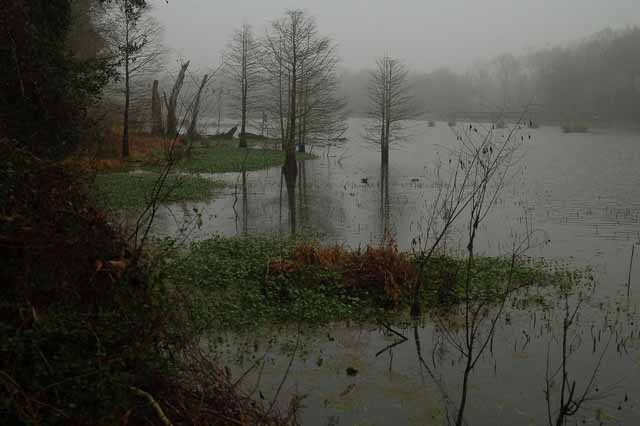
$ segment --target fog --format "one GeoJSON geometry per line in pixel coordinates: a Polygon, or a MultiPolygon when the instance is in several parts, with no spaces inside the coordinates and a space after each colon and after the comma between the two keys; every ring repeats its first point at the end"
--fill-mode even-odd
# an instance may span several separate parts
{"type": "Polygon", "coordinates": [[[83,425],[405,426],[640,425],[640,0],[3,0],[0,19],[0,425],[83,425]]]}
{"type": "Polygon", "coordinates": [[[286,0],[215,2],[208,0],[168,0],[155,2],[155,14],[165,29],[165,43],[180,57],[191,59],[194,64],[205,66],[217,64],[233,30],[244,22],[253,25],[258,33],[262,32],[269,21],[281,16],[286,9],[302,9],[317,19],[319,29],[338,43],[342,66],[353,69],[370,67],[376,57],[385,52],[403,59],[411,69],[429,71],[444,65],[461,71],[476,61],[505,52],[516,54],[523,53],[528,49],[568,43],[606,28],[621,28],[636,24],[640,11],[640,3],[636,0],[536,0],[487,0],[479,1],[457,0],[313,0],[286,0]]]}

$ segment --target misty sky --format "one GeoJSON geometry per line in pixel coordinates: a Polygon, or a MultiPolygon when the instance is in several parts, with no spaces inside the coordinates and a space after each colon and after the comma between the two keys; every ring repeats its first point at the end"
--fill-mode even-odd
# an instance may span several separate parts
{"type": "Polygon", "coordinates": [[[375,57],[387,51],[392,55],[404,59],[410,67],[429,71],[444,64],[460,69],[474,62],[502,52],[521,53],[527,48],[565,43],[591,34],[607,27],[618,28],[640,23],[640,0],[236,0],[230,1],[190,0],[153,0],[155,15],[165,27],[165,43],[183,58],[191,59],[198,66],[213,66],[220,62],[220,54],[226,45],[233,30],[244,21],[252,25],[260,35],[269,21],[281,16],[286,9],[299,8],[316,17],[321,32],[332,37],[338,44],[343,67],[353,68],[369,67],[375,57]]]}

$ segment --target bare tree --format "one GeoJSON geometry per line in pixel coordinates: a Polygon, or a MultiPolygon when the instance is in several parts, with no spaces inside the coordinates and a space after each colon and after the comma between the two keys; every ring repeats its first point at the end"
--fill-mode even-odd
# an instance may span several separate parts
{"type": "Polygon", "coordinates": [[[462,269],[461,303],[454,308],[463,319],[462,337],[456,336],[460,330],[451,331],[443,321],[440,325],[450,343],[460,352],[465,363],[460,401],[455,419],[456,426],[464,425],[464,417],[467,401],[470,377],[477,363],[489,344],[507,303],[508,297],[522,287],[514,280],[514,273],[517,262],[529,245],[528,228],[523,238],[514,241],[509,261],[509,267],[496,289],[488,289],[472,284],[476,268],[475,244],[480,226],[495,205],[512,171],[521,139],[516,135],[519,125],[514,126],[504,139],[495,136],[494,125],[480,132],[476,126],[471,125],[456,136],[461,144],[451,152],[452,170],[448,174],[438,169],[436,185],[437,189],[425,238],[419,242],[420,247],[416,254],[419,273],[419,278],[414,288],[413,316],[420,316],[420,292],[430,273],[431,260],[455,222],[464,214],[468,214],[467,230],[466,263],[462,269]],[[435,225],[440,218],[440,226],[435,225]],[[496,310],[490,315],[492,309],[496,310]]]}
{"type": "Polygon", "coordinates": [[[299,96],[299,104],[300,118],[298,122],[298,152],[305,152],[307,143],[319,143],[330,142],[342,136],[347,130],[346,100],[338,95],[340,83],[336,71],[336,67],[338,63],[338,58],[332,48],[321,61],[314,63],[301,62],[300,71],[299,96]]]}
{"type": "Polygon", "coordinates": [[[413,99],[408,82],[408,68],[400,61],[387,55],[385,55],[376,61],[376,68],[371,74],[368,88],[369,104],[369,109],[367,113],[369,120],[366,130],[366,137],[371,141],[380,145],[382,162],[388,163],[390,143],[402,138],[403,121],[414,118],[417,114],[413,99]]]}
{"type": "Polygon", "coordinates": [[[132,103],[144,102],[145,97],[140,89],[150,74],[156,72],[164,59],[165,49],[160,43],[162,30],[157,21],[148,14],[148,9],[146,5],[130,0],[118,0],[107,6],[101,20],[101,26],[104,31],[105,37],[109,46],[109,54],[119,66],[124,86],[117,89],[124,99],[122,149],[122,158],[129,158],[129,135],[132,103]]]}
{"type": "MultiPolygon", "coordinates": [[[[582,386],[582,390],[578,390],[576,380],[572,378],[569,372],[569,366],[571,359],[582,343],[582,339],[571,339],[576,324],[579,320],[579,313],[584,301],[584,296],[579,294],[574,308],[572,309],[569,302],[571,286],[561,287],[560,302],[563,311],[562,324],[562,333],[560,337],[553,336],[548,346],[546,363],[544,395],[547,407],[547,421],[549,426],[563,426],[567,424],[570,418],[578,414],[585,403],[605,398],[609,391],[598,393],[596,382],[597,377],[613,337],[613,329],[608,325],[609,337],[606,341],[605,345],[600,354],[591,374],[582,386]],[[551,350],[552,342],[558,340],[561,346],[559,366],[551,372],[551,350]],[[559,402],[554,410],[552,401],[553,393],[559,382],[558,396],[559,402]]],[[[595,338],[593,352],[596,353],[595,338]]]]}
{"type": "Polygon", "coordinates": [[[516,137],[519,126],[515,125],[504,138],[500,139],[496,134],[493,126],[482,131],[473,126],[456,135],[460,143],[459,147],[451,151],[449,160],[450,170],[446,170],[442,164],[437,165],[434,186],[437,188],[427,220],[424,234],[416,242],[416,255],[420,278],[414,287],[414,299],[411,312],[415,318],[421,315],[420,293],[428,276],[428,271],[433,255],[440,249],[448,234],[463,213],[468,211],[471,215],[468,228],[469,240],[467,247],[469,256],[473,263],[474,243],[478,227],[490,212],[503,188],[507,174],[512,168],[515,154],[520,145],[521,138],[516,137]]]}
{"type": "Polygon", "coordinates": [[[319,34],[315,20],[311,17],[306,16],[301,10],[288,10],[283,18],[272,22],[265,35],[265,55],[263,63],[269,77],[269,82],[272,92],[275,106],[274,111],[277,115],[283,147],[286,154],[285,164],[283,168],[284,172],[295,176],[297,172],[295,149],[299,140],[298,135],[300,131],[299,120],[304,114],[304,108],[301,103],[305,96],[301,94],[301,89],[304,84],[304,77],[324,69],[330,69],[336,61],[335,46],[330,39],[319,34]]]}
{"type": "Polygon", "coordinates": [[[246,139],[246,132],[248,117],[252,109],[256,106],[259,99],[261,86],[263,78],[263,69],[261,63],[261,50],[259,42],[254,36],[251,26],[244,23],[241,28],[235,31],[228,49],[225,61],[227,74],[233,83],[230,93],[236,108],[240,108],[241,123],[239,147],[243,148],[247,146],[246,139]]]}

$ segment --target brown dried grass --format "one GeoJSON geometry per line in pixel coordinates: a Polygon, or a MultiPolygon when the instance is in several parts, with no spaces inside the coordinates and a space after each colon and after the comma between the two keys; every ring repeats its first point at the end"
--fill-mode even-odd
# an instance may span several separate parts
{"type": "Polygon", "coordinates": [[[396,242],[391,238],[387,237],[379,246],[368,246],[363,249],[351,251],[342,246],[323,247],[314,242],[305,242],[298,245],[291,251],[286,259],[272,261],[269,266],[270,274],[304,277],[304,285],[317,285],[326,283],[322,274],[314,274],[314,270],[332,271],[338,275],[339,279],[338,284],[341,288],[358,291],[370,291],[382,293],[389,303],[395,305],[400,304],[407,295],[414,284],[417,276],[417,271],[408,254],[400,252],[396,242]],[[314,281],[313,277],[319,278],[314,281]]]}

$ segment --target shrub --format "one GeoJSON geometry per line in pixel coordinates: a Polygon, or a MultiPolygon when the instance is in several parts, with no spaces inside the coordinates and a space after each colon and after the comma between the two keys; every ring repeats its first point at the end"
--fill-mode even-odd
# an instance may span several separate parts
{"type": "Polygon", "coordinates": [[[41,160],[16,145],[3,142],[0,146],[0,278],[3,296],[0,302],[0,424],[67,425],[159,424],[163,415],[177,424],[239,424],[283,425],[290,421],[238,394],[221,367],[198,356],[196,329],[192,327],[185,301],[176,290],[158,285],[157,274],[147,257],[133,258],[125,241],[108,225],[103,214],[92,207],[86,194],[84,173],[65,164],[41,160]]]}

